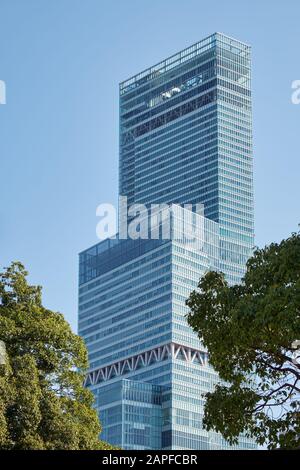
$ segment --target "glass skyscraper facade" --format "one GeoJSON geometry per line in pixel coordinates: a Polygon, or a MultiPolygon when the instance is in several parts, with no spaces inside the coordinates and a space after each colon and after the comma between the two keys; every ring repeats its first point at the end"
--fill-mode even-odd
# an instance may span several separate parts
{"type": "MultiPolygon", "coordinates": [[[[165,239],[108,239],[80,253],[79,282],[79,334],[83,336],[88,347],[90,364],[86,384],[94,393],[103,429],[102,438],[125,449],[217,449],[230,447],[218,433],[203,431],[202,423],[204,400],[202,394],[213,389],[219,378],[208,362],[207,353],[198,338],[187,325],[185,301],[204,273],[211,269],[223,271],[230,283],[240,282],[248,258],[254,245],[253,206],[250,50],[249,46],[217,33],[120,84],[120,156],[119,193],[127,198],[127,204],[172,204],[170,237],[165,239]],[[191,243],[181,236],[178,228],[188,212],[179,205],[190,204],[192,209],[199,203],[203,204],[204,214],[194,214],[190,227],[198,223],[196,243],[191,243]]],[[[253,442],[242,435],[236,448],[254,448],[253,442]]]]}

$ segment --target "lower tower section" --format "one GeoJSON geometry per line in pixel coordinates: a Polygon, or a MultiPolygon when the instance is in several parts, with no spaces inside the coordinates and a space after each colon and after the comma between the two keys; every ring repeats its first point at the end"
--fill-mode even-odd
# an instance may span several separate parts
{"type": "MultiPolygon", "coordinates": [[[[102,438],[125,449],[220,449],[229,447],[219,434],[203,430],[204,393],[211,391],[219,378],[209,364],[207,352],[186,321],[187,308],[185,302],[191,291],[196,288],[200,277],[209,270],[218,270],[220,245],[218,224],[200,215],[194,214],[182,237],[179,230],[186,211],[177,207],[172,213],[171,224],[171,235],[169,239],[107,239],[80,254],[79,317],[79,334],[84,337],[88,349],[90,366],[85,385],[93,391],[96,405],[103,428],[102,438]],[[193,232],[193,225],[197,225],[197,230],[193,232]],[[192,230],[195,238],[190,237],[192,230]]],[[[238,448],[254,448],[253,442],[241,436],[238,448]]]]}

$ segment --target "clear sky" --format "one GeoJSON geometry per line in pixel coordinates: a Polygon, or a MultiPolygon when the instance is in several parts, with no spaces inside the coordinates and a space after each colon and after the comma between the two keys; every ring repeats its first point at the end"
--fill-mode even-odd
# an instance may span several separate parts
{"type": "Polygon", "coordinates": [[[291,82],[300,78],[300,4],[299,0],[271,1],[133,0],[0,0],[0,79],[6,82],[6,105],[0,105],[0,165],[1,179],[0,232],[0,267],[6,266],[13,260],[21,260],[30,272],[30,281],[42,285],[46,307],[63,312],[75,330],[77,323],[77,294],[78,252],[97,242],[96,231],[97,218],[95,213],[97,205],[105,202],[116,203],[118,190],[118,83],[216,31],[221,32],[253,45],[253,94],[254,106],[255,212],[256,244],[260,246],[287,236],[298,229],[300,193],[299,125],[300,121],[300,107],[291,103],[291,82]]]}

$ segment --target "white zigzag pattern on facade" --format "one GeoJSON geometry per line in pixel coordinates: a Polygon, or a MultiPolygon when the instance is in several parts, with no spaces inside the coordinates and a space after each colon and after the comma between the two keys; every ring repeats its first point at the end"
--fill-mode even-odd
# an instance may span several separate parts
{"type": "Polygon", "coordinates": [[[186,346],[173,343],[170,343],[122,360],[104,367],[91,371],[87,375],[84,384],[85,386],[90,385],[95,385],[103,381],[107,381],[118,376],[121,376],[134,371],[143,367],[169,359],[177,359],[180,353],[182,360],[191,363],[197,362],[199,365],[204,366],[208,364],[208,357],[206,352],[197,350],[186,346]]]}

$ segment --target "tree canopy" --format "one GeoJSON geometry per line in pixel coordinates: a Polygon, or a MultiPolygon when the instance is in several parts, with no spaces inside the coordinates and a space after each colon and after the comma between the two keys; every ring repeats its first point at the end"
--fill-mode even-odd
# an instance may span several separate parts
{"type": "Polygon", "coordinates": [[[93,407],[93,394],[83,387],[84,374],[88,365],[86,349],[82,339],[74,334],[62,314],[47,309],[42,305],[41,294],[41,287],[29,285],[26,278],[27,274],[22,263],[14,263],[0,275],[0,338],[1,342],[0,367],[0,449],[65,449],[70,450],[93,449],[108,449],[109,445],[99,440],[101,428],[96,411],[93,407]]]}
{"type": "Polygon", "coordinates": [[[300,358],[299,354],[300,338],[300,234],[297,233],[278,244],[274,243],[262,249],[256,249],[252,257],[248,260],[246,273],[241,284],[229,286],[223,274],[218,272],[208,272],[200,281],[197,290],[192,292],[187,302],[189,309],[187,317],[188,323],[199,336],[203,344],[208,350],[210,363],[219,374],[220,380],[213,392],[206,394],[204,421],[205,428],[220,432],[231,443],[236,443],[240,432],[252,436],[260,445],[264,444],[271,448],[298,448],[300,444],[300,358]]]}

